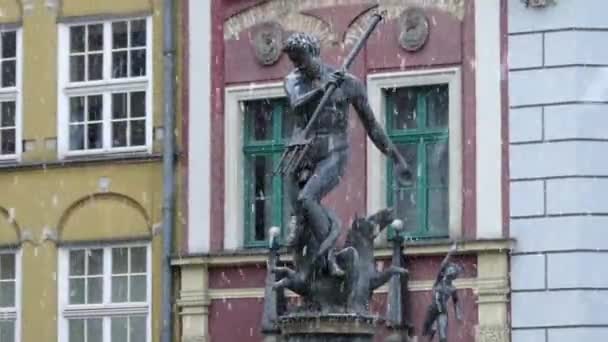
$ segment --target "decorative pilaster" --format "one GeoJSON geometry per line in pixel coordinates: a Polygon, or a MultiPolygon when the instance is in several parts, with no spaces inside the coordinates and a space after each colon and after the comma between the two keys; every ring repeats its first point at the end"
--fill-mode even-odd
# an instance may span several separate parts
{"type": "Polygon", "coordinates": [[[506,251],[494,253],[480,253],[478,256],[478,283],[477,296],[479,324],[477,330],[477,342],[509,342],[510,340],[508,317],[509,286],[508,279],[508,253],[506,251]]]}
{"type": "Polygon", "coordinates": [[[181,277],[181,286],[177,303],[182,330],[181,342],[209,342],[208,309],[210,302],[208,291],[208,271],[206,265],[197,264],[199,265],[184,265],[180,267],[181,277]]]}

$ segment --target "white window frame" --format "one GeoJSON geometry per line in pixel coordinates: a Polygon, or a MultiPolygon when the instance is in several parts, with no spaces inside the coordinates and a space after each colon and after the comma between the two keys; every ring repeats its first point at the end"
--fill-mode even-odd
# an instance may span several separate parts
{"type": "MultiPolygon", "coordinates": [[[[450,68],[371,74],[367,76],[367,89],[370,105],[373,110],[376,120],[385,128],[386,90],[403,87],[422,86],[440,84],[447,84],[449,96],[449,116],[448,120],[449,140],[449,234],[450,238],[459,238],[462,234],[462,112],[461,73],[459,67],[450,68]]],[[[372,213],[385,208],[387,204],[386,165],[387,161],[382,154],[368,138],[367,145],[367,213],[372,213]]],[[[377,241],[384,244],[385,236],[377,241]]]]}
{"type": "Polygon", "coordinates": [[[243,140],[244,106],[241,104],[245,101],[286,97],[282,82],[276,83],[244,85],[225,88],[224,137],[224,178],[225,202],[224,209],[224,225],[225,229],[224,240],[224,248],[228,250],[244,248],[244,234],[246,228],[244,224],[244,184],[242,172],[244,168],[243,147],[243,140]]]}
{"type": "Polygon", "coordinates": [[[59,24],[58,29],[58,134],[58,152],[60,160],[69,157],[114,153],[152,153],[153,111],[153,62],[152,58],[153,52],[153,36],[152,17],[147,17],[111,18],[105,20],[83,21],[59,24]],[[146,75],[137,77],[111,78],[112,46],[112,22],[119,21],[130,21],[146,19],[146,75]],[[134,91],[146,91],[146,138],[145,145],[140,146],[112,147],[111,126],[111,97],[112,93],[134,91]],[[73,82],[69,80],[70,70],[69,57],[70,35],[70,27],[93,24],[103,24],[104,47],[103,52],[103,80],[73,82]],[[102,94],[103,100],[102,149],[74,150],[69,150],[69,96],[78,96],[95,95],[102,94]]]}
{"type": "Polygon", "coordinates": [[[22,288],[22,272],[21,263],[22,253],[20,249],[0,249],[0,255],[6,254],[10,254],[14,255],[15,261],[15,306],[11,308],[0,308],[0,320],[15,319],[14,341],[17,342],[21,341],[21,326],[22,312],[21,308],[22,304],[22,288]]]}
{"type": "Polygon", "coordinates": [[[16,32],[16,73],[15,78],[16,82],[15,87],[0,88],[0,102],[9,101],[15,101],[15,153],[13,154],[0,155],[0,162],[17,162],[21,160],[22,152],[22,66],[23,62],[22,47],[22,28],[18,27],[2,27],[0,24],[0,33],[14,31],[16,32]]]}
{"type": "Polygon", "coordinates": [[[72,246],[60,248],[58,252],[58,341],[69,341],[69,334],[68,319],[103,318],[103,342],[111,342],[111,326],[110,319],[117,316],[146,315],[146,342],[152,342],[152,260],[150,243],[125,243],[123,244],[115,244],[72,246]],[[132,248],[135,247],[145,247],[147,256],[146,295],[146,302],[111,303],[111,288],[112,266],[111,261],[113,248],[132,248]],[[69,255],[71,250],[103,249],[103,304],[69,304],[69,255]]]}

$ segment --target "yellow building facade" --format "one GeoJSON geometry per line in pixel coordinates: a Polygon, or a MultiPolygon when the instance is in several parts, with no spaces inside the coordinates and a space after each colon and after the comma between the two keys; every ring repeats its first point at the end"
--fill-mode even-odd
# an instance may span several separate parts
{"type": "MultiPolygon", "coordinates": [[[[162,201],[163,77],[163,4],[161,0],[21,0],[0,0],[0,189],[0,341],[159,341],[161,326],[162,201]]],[[[180,212],[176,216],[176,246],[181,245],[180,212]]],[[[182,181],[178,177],[176,187],[180,191],[182,181]]],[[[176,122],[180,122],[181,114],[176,110],[176,122]]],[[[179,147],[180,131],[179,124],[176,131],[179,147]]],[[[181,44],[176,37],[179,57],[181,44]]]]}

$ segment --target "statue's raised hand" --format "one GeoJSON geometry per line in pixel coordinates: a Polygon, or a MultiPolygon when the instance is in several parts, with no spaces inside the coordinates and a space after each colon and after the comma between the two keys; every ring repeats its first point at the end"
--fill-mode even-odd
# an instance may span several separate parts
{"type": "Polygon", "coordinates": [[[341,69],[338,69],[329,75],[329,79],[327,83],[326,84],[325,89],[327,89],[332,84],[336,86],[336,87],[340,87],[344,80],[345,76],[345,71],[341,69]]]}
{"type": "Polygon", "coordinates": [[[409,167],[404,161],[400,161],[395,164],[394,173],[395,176],[400,186],[408,186],[412,184],[413,178],[412,173],[409,167]]]}

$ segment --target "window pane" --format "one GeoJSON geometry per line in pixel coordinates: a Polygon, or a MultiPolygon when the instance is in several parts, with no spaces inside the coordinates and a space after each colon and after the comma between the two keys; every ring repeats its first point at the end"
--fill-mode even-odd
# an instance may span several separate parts
{"type": "Polygon", "coordinates": [[[131,122],[131,146],[140,146],[145,145],[146,136],[145,127],[145,120],[135,120],[131,122]]]}
{"type": "Polygon", "coordinates": [[[146,46],[146,20],[135,20],[131,22],[131,46],[135,47],[138,46],[146,46]]]}
{"type": "Polygon", "coordinates": [[[146,342],[147,329],[146,328],[146,316],[130,316],[130,342],[146,342]]]}
{"type": "Polygon", "coordinates": [[[98,51],[103,49],[103,24],[97,24],[93,25],[88,25],[88,51],[98,51]]]}
{"type": "Polygon", "coordinates": [[[297,193],[295,190],[290,190],[289,188],[291,185],[286,181],[283,182],[282,203],[282,230],[285,231],[291,229],[290,224],[292,219],[292,215],[294,214],[292,206],[293,201],[291,198],[292,195],[296,197],[297,193]]]}
{"type": "Polygon", "coordinates": [[[101,122],[96,124],[89,124],[87,127],[87,137],[88,149],[97,149],[102,147],[102,126],[101,122]]]}
{"type": "Polygon", "coordinates": [[[75,82],[84,81],[85,69],[85,56],[81,55],[77,55],[79,56],[71,56],[70,59],[70,80],[71,82],[75,82]]]}
{"type": "Polygon", "coordinates": [[[89,57],[88,64],[88,80],[99,80],[103,78],[103,54],[91,54],[87,56],[89,57]]]}
{"type": "Polygon", "coordinates": [[[415,88],[409,87],[405,88],[400,88],[390,92],[389,95],[392,99],[393,103],[392,113],[387,114],[392,116],[392,125],[391,129],[400,130],[413,129],[417,127],[416,121],[417,115],[417,93],[415,88]]]}
{"type": "Polygon", "coordinates": [[[146,49],[139,49],[130,51],[131,55],[131,70],[130,77],[145,76],[146,74],[146,49]]]}
{"type": "Polygon", "coordinates": [[[292,137],[294,129],[298,123],[298,118],[288,109],[286,101],[281,101],[282,125],[282,138],[286,139],[292,137]]]}
{"type": "Polygon", "coordinates": [[[4,280],[7,279],[15,279],[15,255],[13,254],[4,254],[0,256],[0,279],[4,280]]]}
{"type": "Polygon", "coordinates": [[[84,101],[85,103],[84,97],[71,97],[70,100],[70,122],[80,122],[84,121],[84,101]]]}
{"type": "Polygon", "coordinates": [[[403,221],[404,225],[404,231],[409,232],[416,231],[418,228],[417,211],[418,207],[417,198],[417,193],[416,189],[410,188],[405,188],[403,189],[399,189],[394,191],[394,201],[396,216],[403,221]]]}
{"type": "Polygon", "coordinates": [[[253,140],[271,140],[273,133],[273,108],[272,101],[268,100],[257,100],[255,101],[249,101],[245,103],[245,114],[250,123],[250,129],[249,136],[253,140]]]}
{"type": "Polygon", "coordinates": [[[127,77],[127,69],[128,63],[127,59],[128,54],[127,51],[118,51],[112,53],[112,78],[120,78],[127,77]]]}
{"type": "Polygon", "coordinates": [[[251,209],[254,222],[252,222],[254,231],[253,236],[254,240],[258,241],[262,241],[266,240],[266,232],[269,227],[273,225],[272,218],[272,204],[273,186],[272,182],[273,162],[271,156],[254,156],[252,162],[252,176],[249,178],[252,184],[253,205],[251,209]]]}
{"type": "Polygon", "coordinates": [[[428,189],[428,224],[429,233],[436,235],[447,234],[448,230],[449,209],[448,202],[448,192],[447,188],[441,188],[437,189],[428,189]]]}
{"type": "Polygon", "coordinates": [[[111,342],[128,342],[128,321],[127,317],[111,317],[111,342]]]}
{"type": "Polygon", "coordinates": [[[145,92],[133,92],[130,94],[131,98],[131,111],[130,116],[133,117],[145,117],[146,107],[146,102],[145,104],[146,99],[145,92]]]}
{"type": "Polygon", "coordinates": [[[146,273],[147,256],[145,247],[135,247],[131,249],[131,273],[146,273]]]}
{"type": "Polygon", "coordinates": [[[112,302],[128,302],[128,276],[112,276],[112,302]]]}
{"type": "Polygon", "coordinates": [[[73,276],[76,275],[85,275],[85,250],[77,250],[75,251],[70,251],[69,264],[69,275],[73,276]]]}
{"type": "Polygon", "coordinates": [[[95,121],[102,120],[103,110],[103,100],[102,95],[95,95],[93,96],[88,96],[88,120],[91,121],[95,121]]]}
{"type": "MultiPolygon", "coordinates": [[[[393,177],[392,184],[392,188],[394,204],[397,217],[403,220],[405,232],[418,230],[418,221],[417,217],[418,203],[418,196],[417,189],[412,187],[404,188],[400,185],[395,177],[393,177]]],[[[416,170],[415,177],[420,174],[421,171],[417,161],[417,155],[418,144],[398,144],[397,148],[413,171],[416,170]]]]}
{"type": "Polygon", "coordinates": [[[430,128],[448,128],[449,99],[448,86],[446,83],[441,85],[431,86],[426,94],[427,96],[427,126],[430,128]]]}
{"type": "Polygon", "coordinates": [[[112,118],[116,119],[119,118],[126,118],[127,116],[127,94],[125,93],[115,93],[113,94],[112,95],[112,118]]]}
{"type": "Polygon", "coordinates": [[[126,48],[128,40],[127,23],[128,22],[124,21],[119,22],[112,22],[112,31],[113,43],[112,45],[114,49],[121,48],[126,48]]]}
{"type": "Polygon", "coordinates": [[[16,62],[17,61],[13,60],[2,61],[2,87],[14,87],[16,84],[16,62]]]}
{"type": "Polygon", "coordinates": [[[128,273],[128,248],[112,248],[112,274],[124,274],[128,273]]]}
{"type": "Polygon", "coordinates": [[[10,154],[14,154],[16,151],[16,138],[15,133],[16,135],[15,129],[10,129],[8,130],[2,130],[0,133],[0,140],[1,138],[0,145],[1,143],[0,149],[0,153],[5,155],[10,154]]]}
{"type": "Polygon", "coordinates": [[[69,342],[85,342],[85,338],[84,331],[85,321],[81,319],[71,319],[68,321],[69,337],[69,342]]]}
{"type": "Polygon", "coordinates": [[[0,342],[9,341],[11,342],[15,341],[15,321],[9,320],[2,320],[4,321],[0,321],[0,342]]]}
{"type": "Polygon", "coordinates": [[[15,126],[15,102],[13,101],[8,101],[6,102],[2,102],[2,106],[0,126],[3,127],[10,127],[15,126]]]}
{"type": "Polygon", "coordinates": [[[127,122],[125,121],[119,121],[117,122],[113,122],[112,125],[112,146],[115,147],[122,147],[127,146],[127,122]]]}
{"type": "Polygon", "coordinates": [[[75,279],[69,279],[69,304],[85,304],[85,282],[84,278],[77,278],[75,279]]]}
{"type": "Polygon", "coordinates": [[[427,150],[428,176],[428,184],[432,187],[434,186],[447,187],[449,183],[449,151],[447,143],[433,143],[426,146],[427,150]]]}
{"type": "Polygon", "coordinates": [[[87,319],[87,342],[102,342],[103,340],[103,322],[101,318],[97,318],[95,319],[87,319]]]}
{"type": "Polygon", "coordinates": [[[103,277],[91,277],[87,279],[88,284],[87,289],[87,303],[101,303],[103,299],[103,277]]]}
{"type": "Polygon", "coordinates": [[[15,30],[10,32],[2,32],[1,34],[2,46],[2,58],[12,58],[16,57],[16,34],[15,30]]]}
{"type": "Polygon", "coordinates": [[[84,125],[70,125],[70,149],[73,150],[80,150],[84,149],[84,125]]]}
{"type": "Polygon", "coordinates": [[[5,282],[0,282],[0,307],[15,307],[15,281],[7,281],[5,282]]]}
{"type": "Polygon", "coordinates": [[[85,48],[85,26],[72,26],[70,29],[70,52],[84,52],[85,48]]]}
{"type": "Polygon", "coordinates": [[[88,270],[87,274],[90,275],[99,275],[103,273],[103,250],[101,249],[96,249],[92,250],[89,250],[88,255],[88,270]]]}
{"type": "Polygon", "coordinates": [[[140,276],[131,276],[130,291],[130,302],[142,302],[146,301],[146,278],[145,274],[140,276]]]}

